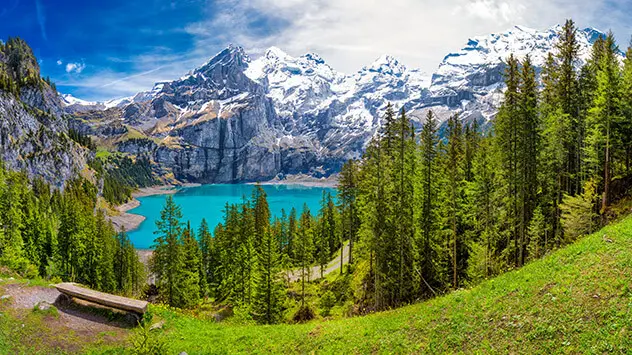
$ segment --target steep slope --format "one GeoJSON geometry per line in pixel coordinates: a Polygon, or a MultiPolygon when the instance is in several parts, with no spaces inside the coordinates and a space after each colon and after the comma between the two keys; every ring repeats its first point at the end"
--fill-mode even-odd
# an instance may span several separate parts
{"type": "MultiPolygon", "coordinates": [[[[393,57],[385,55],[350,76],[336,71],[317,54],[311,53],[295,58],[275,47],[270,48],[259,59],[251,60],[242,48],[230,46],[206,63],[178,80],[156,84],[153,90],[115,101],[100,103],[83,102],[71,97],[65,97],[67,110],[80,118],[94,117],[94,110],[112,111],[105,116],[122,118],[123,123],[145,134],[154,141],[138,147],[125,143],[117,149],[127,152],[150,152],[165,171],[171,171],[177,179],[196,182],[229,182],[267,179],[277,175],[303,173],[319,176],[336,173],[344,161],[359,156],[381,126],[381,118],[388,103],[407,110],[418,129],[431,108],[443,122],[453,113],[459,113],[463,120],[485,124],[495,117],[502,98],[504,61],[512,52],[520,58],[529,53],[536,66],[542,65],[547,54],[555,49],[560,25],[542,32],[518,26],[503,33],[471,38],[462,50],[447,55],[431,77],[416,69],[409,69],[393,57]]],[[[591,45],[602,33],[593,29],[578,30],[578,42],[582,61],[588,57],[591,45]]],[[[89,123],[103,128],[103,123],[90,119],[89,123]]],[[[83,126],[80,130],[88,132],[96,130],[83,126]]]]}
{"type": "Polygon", "coordinates": [[[7,44],[0,44],[0,157],[5,166],[13,170],[25,170],[31,178],[38,176],[59,188],[68,180],[75,177],[85,167],[88,151],[70,139],[68,133],[68,124],[63,112],[63,106],[54,90],[48,82],[40,78],[39,67],[30,47],[21,39],[10,39],[7,44]]]}
{"type": "Polygon", "coordinates": [[[399,309],[367,316],[333,321],[317,321],[302,325],[256,326],[235,326],[214,323],[176,314],[161,308],[152,308],[156,313],[166,319],[166,340],[173,352],[185,351],[189,354],[230,353],[344,353],[596,353],[612,352],[624,353],[632,348],[632,339],[628,333],[632,323],[631,310],[632,290],[632,217],[608,227],[544,258],[533,262],[520,269],[490,280],[469,290],[460,290],[442,297],[399,309]]]}

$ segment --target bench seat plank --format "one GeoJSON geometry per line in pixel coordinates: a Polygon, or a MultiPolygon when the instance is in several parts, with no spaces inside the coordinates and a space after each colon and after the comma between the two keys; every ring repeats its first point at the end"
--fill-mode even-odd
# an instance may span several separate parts
{"type": "Polygon", "coordinates": [[[60,292],[67,295],[84,300],[105,306],[136,313],[143,314],[147,311],[148,302],[124,297],[110,294],[93,290],[78,286],[74,283],[61,283],[55,285],[56,289],[60,292]]]}

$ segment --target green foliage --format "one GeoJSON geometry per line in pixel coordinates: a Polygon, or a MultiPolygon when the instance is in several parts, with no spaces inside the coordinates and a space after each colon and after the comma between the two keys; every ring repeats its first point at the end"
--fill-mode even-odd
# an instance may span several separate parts
{"type": "Polygon", "coordinates": [[[96,146],[95,144],[89,136],[81,134],[82,133],[78,131],[71,128],[71,129],[68,130],[68,134],[71,139],[77,143],[91,150],[96,150],[96,146]]]}
{"type": "Polygon", "coordinates": [[[230,326],[207,321],[165,310],[160,314],[171,320],[169,330],[164,334],[173,354],[185,348],[188,353],[308,353],[314,351],[334,354],[377,353],[454,353],[456,348],[461,353],[574,353],[613,352],[624,353],[632,347],[632,338],[623,336],[632,325],[628,312],[631,291],[625,275],[632,274],[632,218],[618,223],[545,257],[527,264],[522,268],[484,282],[468,290],[462,290],[421,303],[364,317],[269,326],[230,326]],[[605,234],[612,243],[603,240],[605,234]]]}
{"type": "Polygon", "coordinates": [[[18,37],[9,37],[6,43],[0,43],[0,90],[10,93],[18,98],[22,88],[33,87],[42,90],[47,86],[56,92],[56,87],[47,76],[45,79],[40,76],[40,68],[32,50],[24,40],[18,37]]]}
{"type": "Polygon", "coordinates": [[[161,212],[160,219],[156,221],[156,238],[153,246],[154,250],[151,262],[151,270],[156,277],[156,283],[162,299],[168,304],[175,307],[190,307],[196,304],[199,299],[200,292],[199,288],[198,269],[195,263],[195,252],[190,246],[191,232],[190,228],[185,229],[188,235],[183,237],[181,221],[182,216],[181,209],[175,202],[172,195],[167,195],[165,205],[161,212]],[[188,239],[185,247],[184,238],[188,239]]]}
{"type": "Polygon", "coordinates": [[[330,315],[331,309],[335,306],[336,302],[336,297],[334,293],[330,290],[327,290],[321,297],[319,302],[319,306],[321,310],[321,316],[326,317],[330,315]]]}
{"type": "Polygon", "coordinates": [[[269,324],[278,323],[282,318],[283,307],[285,296],[284,291],[284,286],[280,277],[280,255],[275,240],[270,232],[266,230],[262,237],[261,243],[257,251],[254,294],[252,310],[255,317],[260,323],[269,324]]]}
{"type": "Polygon", "coordinates": [[[103,211],[96,208],[96,188],[84,179],[70,181],[62,192],[55,190],[40,180],[29,181],[24,173],[7,171],[0,167],[0,246],[0,263],[27,278],[33,278],[40,276],[60,280],[78,282],[103,291],[121,293],[129,295],[138,294],[140,287],[145,281],[143,268],[130,241],[119,245],[113,226],[106,221],[103,211]],[[126,254],[124,265],[131,271],[122,276],[117,271],[121,265],[119,255],[126,254]]]}
{"type": "Polygon", "coordinates": [[[153,316],[151,312],[147,312],[144,316],[139,326],[135,330],[134,334],[130,337],[131,353],[135,355],[164,355],[168,354],[167,345],[162,335],[160,334],[161,330],[157,329],[152,330],[151,327],[153,316]]]}
{"type": "Polygon", "coordinates": [[[97,172],[97,177],[103,180],[103,197],[110,203],[117,205],[127,202],[131,198],[131,194],[134,189],[155,185],[157,181],[152,172],[151,163],[148,157],[140,155],[134,159],[128,156],[109,155],[105,156],[98,156],[88,164],[97,172]]]}
{"type": "Polygon", "coordinates": [[[595,192],[595,184],[591,181],[587,182],[582,195],[578,196],[572,196],[566,195],[561,206],[562,216],[562,225],[564,229],[567,243],[573,242],[579,238],[592,232],[595,228],[596,213],[594,211],[596,197],[595,192]]]}

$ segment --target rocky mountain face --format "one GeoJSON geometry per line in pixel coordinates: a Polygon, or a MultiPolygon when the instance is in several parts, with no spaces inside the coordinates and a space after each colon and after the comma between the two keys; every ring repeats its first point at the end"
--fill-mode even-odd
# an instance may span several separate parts
{"type": "MultiPolygon", "coordinates": [[[[83,132],[108,137],[122,136],[130,130],[141,132],[143,138],[117,139],[117,150],[129,153],[150,155],[164,173],[172,172],[178,180],[207,183],[264,180],[280,175],[302,173],[319,176],[335,173],[344,161],[360,155],[368,142],[381,126],[381,118],[388,102],[407,111],[419,128],[429,108],[443,120],[456,111],[466,121],[476,120],[483,124],[494,118],[502,99],[504,62],[511,52],[521,58],[528,53],[536,66],[542,65],[548,52],[554,50],[560,27],[556,26],[543,32],[518,26],[506,32],[470,39],[462,50],[447,55],[433,75],[427,75],[416,69],[409,69],[393,57],[385,55],[350,76],[336,71],[316,54],[310,53],[296,58],[274,47],[255,60],[251,60],[242,48],[230,46],[203,65],[178,80],[156,84],[152,90],[127,98],[101,103],[89,103],[64,95],[65,110],[74,114],[74,125],[83,132]]],[[[592,44],[602,32],[592,29],[578,31],[581,58],[587,59],[592,44]]]]}
{"type": "Polygon", "coordinates": [[[66,181],[76,177],[85,166],[89,152],[68,137],[68,123],[64,113],[64,107],[56,92],[47,81],[40,79],[39,67],[31,50],[22,40],[14,39],[5,44],[0,44],[0,158],[5,166],[11,169],[25,171],[32,178],[37,176],[58,187],[63,187],[66,181]]]}

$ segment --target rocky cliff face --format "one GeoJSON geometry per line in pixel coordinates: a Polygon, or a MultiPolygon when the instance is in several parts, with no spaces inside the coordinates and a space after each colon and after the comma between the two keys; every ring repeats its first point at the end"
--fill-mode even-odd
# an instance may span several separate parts
{"type": "Polygon", "coordinates": [[[20,39],[9,40],[6,45],[0,45],[0,76],[2,84],[0,88],[0,158],[6,167],[15,170],[23,170],[32,178],[37,176],[58,187],[63,187],[66,181],[77,176],[85,165],[88,152],[69,138],[68,131],[68,124],[63,112],[63,106],[55,90],[51,88],[50,84],[40,78],[38,65],[29,47],[20,39]]]}
{"type": "MultiPolygon", "coordinates": [[[[123,152],[150,154],[159,166],[181,180],[207,183],[264,180],[280,174],[304,173],[319,176],[336,172],[345,160],[359,156],[381,125],[381,119],[388,101],[398,108],[405,108],[418,128],[428,110],[432,109],[442,121],[456,111],[466,121],[476,120],[484,124],[496,115],[504,89],[503,79],[504,61],[512,52],[519,57],[530,54],[536,66],[543,64],[546,54],[554,49],[560,27],[539,31],[516,26],[507,32],[472,38],[462,50],[447,55],[435,73],[427,75],[416,69],[410,69],[386,54],[356,73],[348,75],[337,72],[316,54],[310,53],[297,58],[273,47],[257,60],[251,60],[240,47],[228,47],[208,62],[178,80],[156,84],[152,90],[127,98],[100,103],[85,103],[65,95],[66,106],[84,125],[84,130],[100,136],[123,137],[118,129],[133,129],[143,133],[145,140],[118,139],[118,149],[123,152]],[[108,119],[96,119],[95,107],[108,113],[108,119]]],[[[587,58],[592,44],[601,33],[593,29],[578,31],[581,57],[587,58]]]]}

